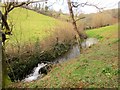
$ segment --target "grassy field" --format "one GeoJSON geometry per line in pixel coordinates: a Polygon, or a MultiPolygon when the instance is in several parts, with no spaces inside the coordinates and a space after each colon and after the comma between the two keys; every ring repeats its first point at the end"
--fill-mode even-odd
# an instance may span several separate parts
{"type": "Polygon", "coordinates": [[[8,19],[9,25],[12,21],[13,27],[12,35],[8,36],[9,39],[6,42],[6,51],[11,53],[11,52],[15,51],[16,54],[16,50],[17,52],[19,48],[24,50],[21,50],[22,53],[27,46],[28,49],[30,48],[32,49],[35,45],[37,42],[42,49],[50,48],[48,47],[51,46],[56,43],[56,37],[60,38],[59,39],[59,41],[67,40],[71,40],[71,38],[73,38],[76,32],[73,29],[72,25],[70,23],[61,21],[51,17],[40,14],[31,10],[30,10],[23,8],[15,8],[14,10],[9,13],[8,19]],[[29,44],[30,47],[28,47],[29,44]]]}
{"type": "Polygon", "coordinates": [[[115,30],[119,30],[118,29],[118,26],[116,25],[112,25],[114,26],[103,27],[105,28],[99,28],[99,30],[97,29],[92,30],[88,30],[87,33],[89,37],[94,37],[100,39],[104,39],[104,41],[106,37],[106,39],[109,38],[111,37],[109,36],[116,36],[116,37],[113,38],[113,39],[117,37],[117,36],[116,32],[118,31],[115,32],[115,30]]]}
{"type": "Polygon", "coordinates": [[[16,40],[16,39],[22,42],[25,42],[30,40],[35,41],[38,37],[40,41],[41,40],[47,37],[53,33],[55,26],[56,26],[61,22],[56,19],[40,14],[37,13],[30,10],[29,10],[22,8],[17,8],[15,9],[11,12],[10,13],[9,18],[9,22],[13,22],[14,28],[12,34],[13,32],[13,34],[10,39],[9,41],[11,42],[15,42],[16,40]]]}
{"type": "Polygon", "coordinates": [[[99,43],[98,44],[93,46],[90,48],[84,49],[82,50],[82,54],[74,59],[69,60],[61,64],[58,64],[52,67],[54,68],[44,77],[35,81],[28,83],[21,83],[23,82],[18,83],[14,83],[9,87],[15,87],[20,88],[18,87],[33,88],[61,88],[65,87],[78,88],[103,88],[101,87],[108,88],[113,88],[118,87],[118,44],[120,40],[119,38],[118,40],[118,25],[114,25],[112,26],[104,27],[99,29],[91,30],[87,31],[88,36],[93,37],[95,37],[99,39],[99,43]]]}

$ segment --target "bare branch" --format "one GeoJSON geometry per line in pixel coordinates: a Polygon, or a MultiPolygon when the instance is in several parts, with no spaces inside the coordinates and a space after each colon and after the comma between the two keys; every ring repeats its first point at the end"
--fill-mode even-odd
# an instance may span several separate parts
{"type": "Polygon", "coordinates": [[[86,17],[83,17],[79,18],[76,20],[74,21],[76,22],[80,20],[85,18],[86,17]]]}
{"type": "Polygon", "coordinates": [[[6,28],[8,33],[7,34],[11,33],[12,29],[11,31],[7,21],[7,17],[10,11],[12,11],[14,8],[19,7],[25,5],[27,5],[31,3],[41,2],[48,1],[46,0],[42,0],[34,1],[28,0],[25,2],[14,2],[16,1],[10,2],[11,1],[7,2],[3,2],[4,6],[1,7],[4,7],[5,11],[3,15],[1,11],[0,14],[0,15],[2,19],[2,29],[4,25],[5,27],[6,28]]]}
{"type": "Polygon", "coordinates": [[[101,9],[102,10],[106,7],[101,8],[94,4],[89,3],[87,2],[78,4],[77,2],[72,2],[72,6],[75,8],[76,8],[80,6],[81,7],[88,6],[92,6],[99,10],[101,13],[101,9]]]}
{"type": "Polygon", "coordinates": [[[15,8],[18,7],[25,5],[30,5],[28,4],[40,2],[46,1],[48,0],[45,0],[33,1],[28,0],[27,2],[20,2],[22,3],[14,2],[9,2],[12,3],[12,7],[7,11],[9,12],[15,8]]]}
{"type": "Polygon", "coordinates": [[[52,3],[52,4],[48,6],[48,8],[54,5],[56,2],[52,3]]]}

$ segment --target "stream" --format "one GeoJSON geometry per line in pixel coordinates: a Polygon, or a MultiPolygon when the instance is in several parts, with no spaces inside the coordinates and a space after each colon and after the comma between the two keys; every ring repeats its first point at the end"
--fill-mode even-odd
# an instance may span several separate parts
{"type": "Polygon", "coordinates": [[[42,64],[38,64],[38,66],[34,68],[32,73],[29,75],[23,80],[21,81],[28,82],[38,79],[37,78],[42,74],[38,72],[40,71],[39,70],[47,65],[48,64],[40,63],[42,64]]]}
{"type": "MultiPolygon", "coordinates": [[[[79,44],[78,46],[77,44],[73,46],[67,53],[60,57],[56,59],[55,59],[53,63],[55,64],[64,62],[65,61],[69,60],[76,57],[80,55],[80,51],[79,44]]],[[[23,80],[22,81],[26,82],[30,82],[34,80],[38,80],[36,79],[42,75],[42,73],[40,71],[43,67],[47,66],[47,63],[40,63],[42,64],[38,64],[38,66],[33,69],[33,71],[30,75],[26,75],[28,76],[23,80]]],[[[88,48],[92,46],[93,45],[98,43],[98,40],[95,38],[89,38],[87,39],[81,43],[82,48],[88,48]]]]}

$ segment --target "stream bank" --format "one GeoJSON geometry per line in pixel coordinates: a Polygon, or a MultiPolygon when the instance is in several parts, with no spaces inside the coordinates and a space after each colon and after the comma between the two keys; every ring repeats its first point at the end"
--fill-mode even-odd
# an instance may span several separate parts
{"type": "MultiPolygon", "coordinates": [[[[80,55],[80,49],[78,44],[74,44],[76,45],[73,45],[71,49],[62,56],[61,56],[56,59],[52,61],[54,62],[51,62],[52,64],[63,63],[63,62],[71,59],[76,57],[80,55]]],[[[40,70],[42,69],[46,72],[48,71],[43,67],[45,67],[49,64],[47,62],[45,63],[38,64],[38,66],[33,69],[33,73],[27,76],[24,80],[25,82],[29,82],[37,79],[38,77],[39,76],[45,73],[40,70]],[[37,73],[37,75],[34,75],[34,73],[37,73]]],[[[81,44],[83,48],[88,48],[92,46],[93,45],[98,43],[98,40],[95,38],[89,38],[87,39],[81,43],[81,44]]]]}

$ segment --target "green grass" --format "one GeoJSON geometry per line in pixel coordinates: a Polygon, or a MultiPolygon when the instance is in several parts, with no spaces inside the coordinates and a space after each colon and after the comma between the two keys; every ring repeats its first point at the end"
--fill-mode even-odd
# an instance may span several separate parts
{"type": "Polygon", "coordinates": [[[108,88],[113,88],[118,87],[118,47],[118,43],[119,41],[118,36],[117,25],[112,25],[114,26],[110,26],[98,29],[87,31],[87,33],[90,37],[94,37],[98,36],[98,35],[103,37],[101,40],[99,37],[99,43],[96,45],[92,46],[92,47],[87,49],[83,49],[83,53],[78,57],[74,59],[69,60],[61,64],[59,64],[53,67],[53,69],[44,77],[35,81],[28,83],[21,83],[23,82],[18,83],[14,83],[9,87],[17,87],[36,88],[60,88],[64,87],[79,88],[103,88],[101,87],[108,88]]]}
{"type": "Polygon", "coordinates": [[[89,37],[94,37],[99,39],[103,39],[108,37],[117,32],[114,31],[118,29],[118,25],[114,25],[112,26],[104,27],[97,29],[91,30],[87,30],[87,33],[89,37]]]}
{"type": "Polygon", "coordinates": [[[55,26],[56,26],[61,22],[53,18],[40,14],[37,13],[33,11],[22,8],[15,8],[11,13],[10,11],[9,18],[9,22],[11,22],[12,21],[14,26],[13,33],[12,31],[13,35],[9,37],[11,38],[10,39],[9,41],[14,43],[14,41],[15,43],[17,39],[18,40],[22,42],[31,41],[29,40],[34,41],[38,38],[40,39],[38,40],[43,40],[45,38],[49,36],[53,33],[55,26]]]}

